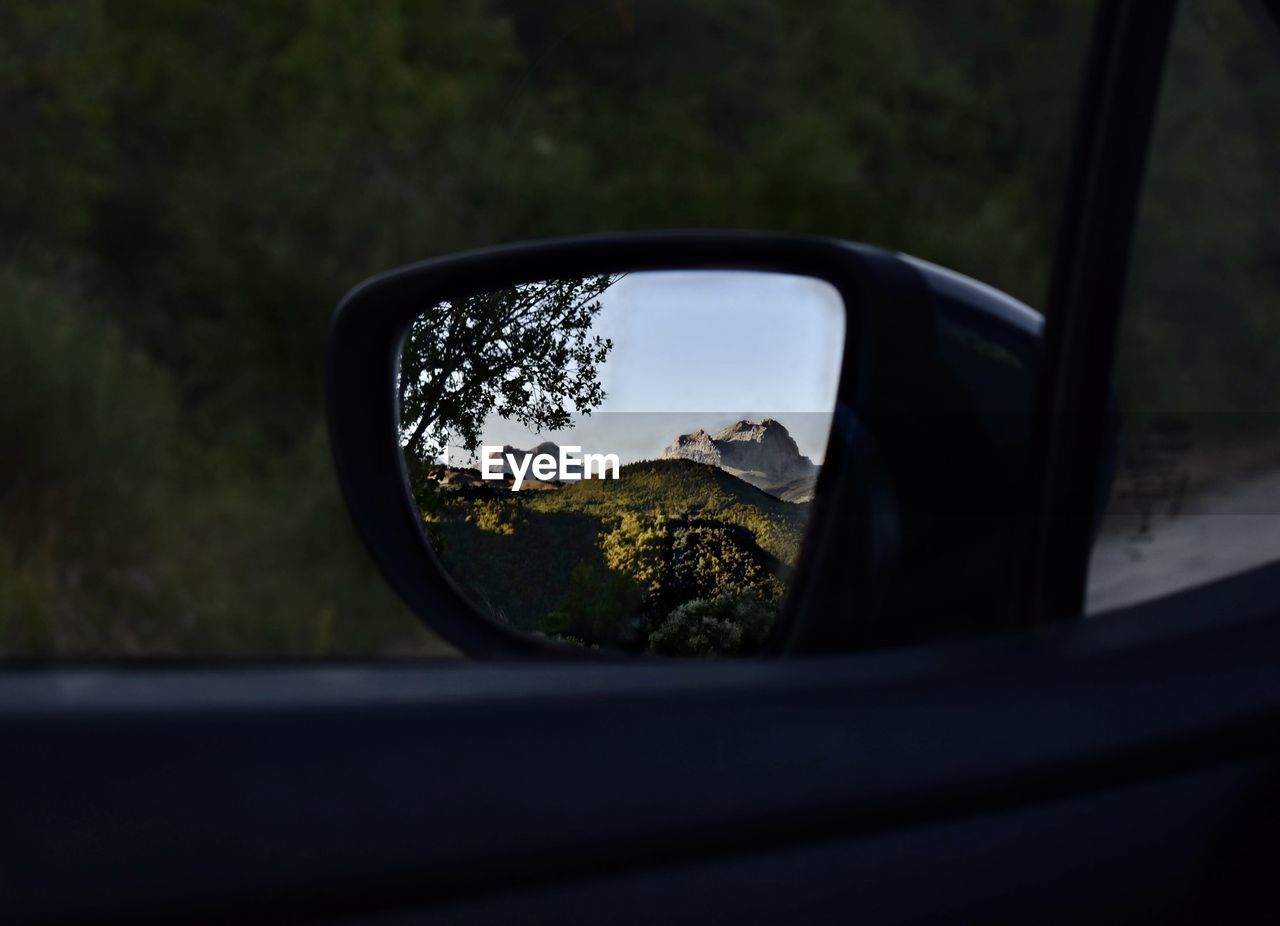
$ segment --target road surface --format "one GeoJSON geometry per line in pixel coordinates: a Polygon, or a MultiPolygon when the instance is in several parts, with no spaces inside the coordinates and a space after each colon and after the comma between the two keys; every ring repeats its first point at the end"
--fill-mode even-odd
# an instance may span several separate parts
{"type": "Polygon", "coordinates": [[[1139,515],[1107,515],[1091,558],[1086,613],[1090,615],[1169,593],[1280,559],[1280,469],[1225,484],[1186,501],[1180,514],[1157,513],[1143,532],[1139,515]]]}

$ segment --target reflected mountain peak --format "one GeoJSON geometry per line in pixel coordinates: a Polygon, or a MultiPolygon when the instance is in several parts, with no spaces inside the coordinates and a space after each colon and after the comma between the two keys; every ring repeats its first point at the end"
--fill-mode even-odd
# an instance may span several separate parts
{"type": "Polygon", "coordinates": [[[782,423],[772,418],[764,418],[759,423],[743,418],[713,435],[700,428],[694,432],[677,436],[663,452],[663,459],[685,459],[720,468],[777,497],[790,501],[807,501],[812,499],[820,467],[801,453],[795,441],[782,423]]]}

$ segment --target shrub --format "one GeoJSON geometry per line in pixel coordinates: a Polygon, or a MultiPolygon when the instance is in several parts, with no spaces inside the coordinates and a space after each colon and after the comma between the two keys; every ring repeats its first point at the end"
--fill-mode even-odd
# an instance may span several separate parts
{"type": "Polygon", "coordinates": [[[762,647],[777,615],[776,608],[749,596],[720,595],[712,599],[695,599],[675,608],[649,637],[648,646],[650,654],[668,656],[716,657],[750,655],[762,647]]]}

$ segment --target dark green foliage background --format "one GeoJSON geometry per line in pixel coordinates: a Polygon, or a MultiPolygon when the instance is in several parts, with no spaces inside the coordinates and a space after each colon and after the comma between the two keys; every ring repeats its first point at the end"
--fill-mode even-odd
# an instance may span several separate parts
{"type": "Polygon", "coordinates": [[[402,0],[212,3],[201,0],[22,0],[0,6],[0,105],[6,138],[0,196],[0,656],[429,656],[449,652],[386,591],[351,532],[330,471],[322,417],[321,368],[327,317],[345,290],[371,272],[460,248],[551,234],[659,227],[755,227],[835,235],[903,249],[979,277],[1036,305],[1042,300],[1090,4],[1084,0],[987,0],[943,5],[930,0],[661,0],[584,3],[568,0],[402,0]]]}

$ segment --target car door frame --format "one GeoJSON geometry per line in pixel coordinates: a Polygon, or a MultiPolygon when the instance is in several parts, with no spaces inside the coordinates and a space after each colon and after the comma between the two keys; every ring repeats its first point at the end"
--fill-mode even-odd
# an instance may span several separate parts
{"type": "Polygon", "coordinates": [[[1142,183],[1177,0],[1126,1],[1100,5],[1079,112],[1077,132],[1061,215],[1050,286],[1031,452],[1033,471],[1027,502],[1028,561],[1018,598],[1020,622],[1034,627],[1082,617],[1104,453],[1115,346],[1142,183]]]}
{"type": "MultiPolygon", "coordinates": [[[[1002,838],[966,838],[979,823],[1070,802],[1095,811],[1061,819],[1029,844],[1034,848],[1101,832],[1135,850],[1106,860],[1116,866],[1166,860],[1176,833],[1143,847],[1141,825],[1212,806],[1210,852],[1194,859],[1218,873],[1223,846],[1241,847],[1244,874],[1265,870],[1274,817],[1257,809],[1280,748],[1280,682],[1273,668],[1280,645],[1280,575],[1265,568],[1092,621],[961,644],[795,661],[673,665],[172,667],[34,666],[0,675],[0,738],[9,748],[0,772],[0,903],[20,920],[297,919],[459,908],[458,904],[548,897],[560,919],[588,921],[603,908],[582,906],[573,889],[818,849],[822,877],[851,879],[839,896],[804,893],[822,882],[780,863],[718,899],[745,921],[779,895],[801,913],[873,896],[875,869],[840,847],[883,846],[887,836],[918,840],[934,867],[884,900],[883,912],[953,909],[966,889],[970,913],[1008,912],[1019,889],[1113,901],[1128,889],[1203,913],[1237,884],[1189,894],[1185,869],[1125,879],[1130,869],[1036,881],[1043,865],[1012,823],[1002,838]],[[1121,814],[1164,782],[1193,781],[1177,801],[1151,804],[1137,820],[1097,820],[1104,805],[1121,814]],[[984,883],[956,860],[965,855],[1007,865],[999,885],[984,883]]],[[[1140,89],[1152,105],[1159,81],[1143,24],[1163,3],[1115,2],[1101,4],[1055,278],[1039,441],[1045,473],[1028,510],[1035,562],[1024,593],[1037,620],[1074,615],[1078,564],[1053,566],[1049,550],[1080,556],[1080,530],[1058,531],[1091,478],[1055,462],[1057,452],[1084,464],[1095,456],[1098,395],[1108,371],[1086,339],[1112,341],[1141,155],[1115,147],[1146,137],[1150,125],[1125,127],[1119,101],[1140,89]],[[1107,190],[1126,197],[1126,235],[1105,228],[1107,190]],[[1133,42],[1148,50],[1126,61],[1133,42]]],[[[687,885],[648,901],[705,913],[706,898],[687,885]]],[[[633,883],[608,895],[619,911],[653,910],[633,883]]],[[[513,906],[486,919],[474,908],[454,921],[509,921],[513,906]]]]}

